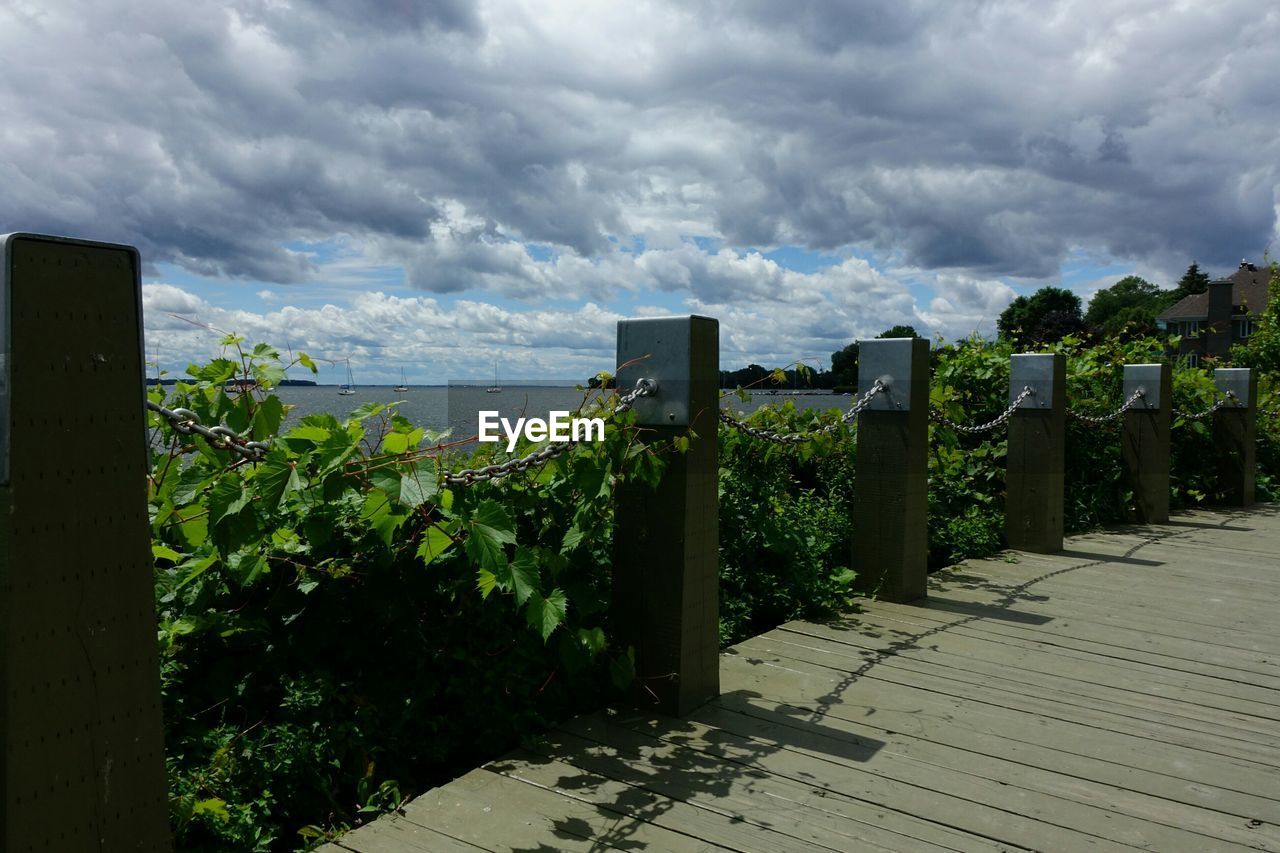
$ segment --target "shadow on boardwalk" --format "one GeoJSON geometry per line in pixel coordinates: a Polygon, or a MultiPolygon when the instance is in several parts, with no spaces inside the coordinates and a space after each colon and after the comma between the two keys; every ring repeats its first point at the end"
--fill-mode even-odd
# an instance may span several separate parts
{"type": "Polygon", "coordinates": [[[639,711],[603,712],[567,722],[545,737],[415,800],[400,818],[384,819],[341,840],[341,848],[368,853],[420,850],[558,851],[563,850],[742,851],[1056,849],[1280,849],[1280,789],[1280,636],[1262,626],[1280,594],[1280,508],[1261,507],[1247,512],[1179,518],[1169,525],[1125,527],[1072,538],[1064,552],[968,562],[932,578],[928,602],[913,606],[878,603],[825,624],[791,623],[729,649],[721,658],[723,696],[679,720],[639,711]]]}

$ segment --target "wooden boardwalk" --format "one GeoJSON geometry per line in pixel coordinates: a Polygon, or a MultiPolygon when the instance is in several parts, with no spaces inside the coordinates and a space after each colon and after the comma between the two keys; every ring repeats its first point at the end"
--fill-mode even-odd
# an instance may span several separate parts
{"type": "Polygon", "coordinates": [[[568,722],[534,749],[516,751],[412,801],[399,816],[386,817],[341,839],[325,851],[623,851],[1106,850],[1137,848],[1165,851],[1280,849],[1280,506],[1242,512],[1185,514],[1166,524],[1072,537],[1063,553],[971,561],[932,578],[927,606],[877,604],[832,624],[791,623],[734,647],[722,656],[722,696],[684,720],[604,712],[568,722]]]}

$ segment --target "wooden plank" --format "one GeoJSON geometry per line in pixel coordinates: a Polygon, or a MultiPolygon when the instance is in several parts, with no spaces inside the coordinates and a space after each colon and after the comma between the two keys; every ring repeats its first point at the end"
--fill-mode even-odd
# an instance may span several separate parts
{"type": "MultiPolygon", "coordinates": [[[[868,653],[930,656],[931,651],[949,667],[977,673],[989,673],[1015,680],[1030,679],[1033,684],[1054,678],[1070,684],[1070,690],[1106,689],[1134,695],[1139,702],[1148,699],[1167,700],[1182,713],[1208,722],[1221,719],[1248,727],[1260,719],[1271,730],[1280,711],[1280,693],[1264,697],[1274,701],[1266,702],[1226,696],[1186,677],[1165,682],[1098,656],[1071,656],[1054,647],[1033,643],[1011,642],[990,634],[966,633],[936,622],[912,621],[882,614],[879,607],[837,622],[818,625],[801,622],[786,623],[779,630],[818,635],[866,649],[868,653]],[[1212,712],[1224,712],[1227,716],[1219,717],[1212,712]]],[[[1125,701],[1124,697],[1111,697],[1116,701],[1125,701]]]]}
{"type": "Polygon", "coordinates": [[[1102,759],[1006,738],[997,733],[923,720],[914,711],[883,708],[872,712],[842,716],[839,712],[816,715],[812,708],[803,708],[743,690],[725,693],[705,711],[699,710],[691,718],[702,720],[717,709],[753,717],[768,724],[789,725],[808,730],[819,725],[828,736],[892,747],[894,753],[917,756],[926,762],[977,772],[977,768],[989,766],[994,779],[1022,779],[1040,772],[1042,778],[1058,778],[1069,787],[1073,781],[1087,790],[1120,790],[1223,814],[1243,825],[1257,818],[1269,823],[1280,817],[1280,802],[1250,793],[1243,793],[1102,759]],[[1002,776],[1010,764],[1012,776],[1002,776]]]}
{"type": "MultiPolygon", "coordinates": [[[[712,758],[692,771],[671,761],[656,765],[632,760],[630,755],[563,732],[553,732],[547,740],[534,745],[538,755],[522,752],[488,766],[498,772],[661,825],[677,825],[681,832],[738,850],[798,851],[821,849],[843,851],[852,847],[897,851],[913,845],[929,850],[977,849],[979,845],[943,847],[884,828],[886,812],[866,806],[858,819],[767,795],[762,803],[755,778],[736,769],[732,763],[712,758]]],[[[967,838],[951,833],[963,845],[967,838]]]]}
{"type": "Polygon", "coordinates": [[[690,719],[779,748],[786,749],[821,760],[847,763],[876,772],[892,772],[899,763],[915,763],[930,780],[941,767],[979,778],[990,784],[1016,786],[1235,843],[1256,846],[1266,831],[1249,827],[1247,819],[1162,798],[1145,793],[941,745],[905,735],[864,728],[854,735],[846,728],[830,726],[825,718],[812,721],[762,709],[751,711],[731,709],[718,702],[698,710],[690,719]],[[874,732],[874,738],[863,732],[874,732]]]}
{"type": "Polygon", "coordinates": [[[861,679],[856,690],[850,689],[854,680],[831,669],[799,661],[770,662],[741,655],[727,655],[722,658],[722,676],[733,681],[731,689],[754,691],[760,696],[807,711],[835,715],[845,719],[877,717],[877,724],[889,729],[910,732],[927,730],[941,736],[953,728],[982,732],[1004,738],[1140,768],[1232,791],[1276,798],[1275,769],[1230,756],[1222,756],[1176,744],[1155,745],[1152,740],[1062,720],[1048,720],[1036,714],[878,679],[861,679]]]}
{"type": "MultiPolygon", "coordinates": [[[[647,764],[696,765],[708,754],[739,767],[739,773],[754,771],[756,784],[784,780],[808,786],[808,800],[836,810],[847,801],[870,803],[905,816],[916,814],[951,832],[953,838],[964,832],[990,842],[1034,848],[1066,849],[1088,844],[1098,849],[1119,849],[1123,846],[1054,824],[1045,824],[993,805],[964,799],[870,773],[852,764],[843,766],[828,762],[807,760],[791,751],[771,749],[763,744],[752,744],[744,738],[687,720],[681,722],[683,731],[669,731],[660,723],[653,733],[665,734],[666,738],[593,718],[582,721],[575,727],[582,735],[627,751],[632,757],[647,764]]],[[[759,808],[766,809],[769,798],[761,797],[759,808]]]]}
{"type": "Polygon", "coordinates": [[[474,853],[494,848],[484,848],[462,841],[394,815],[388,815],[366,826],[345,835],[333,843],[319,848],[318,853],[408,853],[415,851],[425,851],[429,853],[474,853]]]}
{"type": "MultiPolygon", "coordinates": [[[[1158,676],[1199,679],[1211,689],[1218,689],[1232,695],[1264,702],[1275,697],[1280,682],[1203,663],[1099,641],[1065,630],[1052,630],[1047,623],[1030,626],[1006,618],[992,619],[986,609],[937,598],[924,607],[914,609],[920,618],[940,619],[949,618],[947,630],[980,636],[989,636],[1012,642],[1036,643],[1062,654],[1105,659],[1111,664],[1158,676]]],[[[880,614],[907,612],[900,610],[890,610],[891,605],[876,603],[876,611],[880,614]]],[[[1013,614],[1003,613],[1004,618],[1013,614]]]]}
{"type": "MultiPolygon", "coordinates": [[[[831,803],[840,795],[878,803],[887,808],[908,809],[946,826],[999,842],[1034,849],[1110,849],[1127,846],[1152,846],[1158,849],[1176,849],[1195,839],[1199,849],[1244,850],[1242,846],[1048,795],[1016,785],[1002,784],[968,774],[906,760],[880,763],[868,760],[864,749],[841,762],[830,754],[817,758],[789,749],[774,748],[767,743],[688,719],[677,725],[665,720],[633,718],[623,734],[611,721],[593,718],[578,722],[583,735],[627,752],[647,765],[697,766],[705,755],[732,761],[761,772],[760,780],[788,779],[825,792],[820,802],[831,803]]],[[[836,757],[839,745],[827,743],[836,757]]]]}
{"type": "Polygon", "coordinates": [[[675,853],[700,853],[727,849],[605,808],[587,804],[488,770],[475,770],[445,786],[427,792],[407,805],[402,819],[491,850],[536,850],[593,851],[603,848],[625,850],[646,846],[675,853]]]}
{"type": "Polygon", "coordinates": [[[857,633],[795,623],[756,639],[807,646],[812,642],[840,644],[845,654],[862,665],[891,666],[928,676],[932,675],[1010,690],[1029,691],[1045,697],[1056,697],[1068,704],[1086,704],[1183,728],[1202,729],[1208,727],[1233,739],[1280,746],[1280,729],[1270,716],[1229,713],[1171,696],[1163,696],[1089,679],[1091,666],[1079,665],[1050,670],[1018,665],[1011,655],[994,654],[986,659],[946,650],[952,644],[947,636],[929,637],[927,649],[905,642],[892,649],[859,640],[857,633]]]}
{"type": "Polygon", "coordinates": [[[1041,724],[1068,724],[1084,729],[1123,735],[1160,744],[1175,745],[1213,755],[1229,756],[1256,765],[1259,769],[1280,768],[1280,748],[1264,743],[1221,736],[1216,732],[1169,725],[1166,721],[1154,721],[1120,713],[1114,709],[1082,704],[1069,704],[1060,697],[1046,696],[1040,691],[1004,689],[992,684],[976,684],[939,674],[923,675],[901,667],[879,666],[854,674],[839,661],[840,651],[827,648],[824,662],[812,660],[814,645],[807,646],[807,653],[797,653],[799,646],[787,646],[757,638],[740,645],[741,652],[755,659],[787,667],[804,664],[827,668],[837,676],[848,675],[850,683],[864,684],[868,681],[886,682],[961,700],[1019,712],[1032,716],[1041,724]]]}

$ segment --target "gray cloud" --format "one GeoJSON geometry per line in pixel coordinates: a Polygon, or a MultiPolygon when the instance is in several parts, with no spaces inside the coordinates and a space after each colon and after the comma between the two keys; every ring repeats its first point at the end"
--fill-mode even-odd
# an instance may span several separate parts
{"type": "MultiPolygon", "coordinates": [[[[815,249],[877,252],[905,265],[984,280],[997,275],[1047,280],[1074,249],[1176,272],[1191,258],[1219,268],[1259,254],[1275,235],[1280,192],[1280,109],[1273,78],[1280,56],[1280,18],[1245,0],[1179,9],[1151,0],[1118,4],[963,2],[953,4],[713,2],[685,5],[362,2],[64,2],[0,7],[0,105],[7,126],[0,136],[0,224],[136,242],[150,261],[173,261],[201,274],[293,282],[316,276],[316,261],[282,245],[346,235],[375,261],[405,265],[412,285],[438,293],[483,289],[528,299],[568,293],[595,296],[650,283],[716,303],[730,288],[712,255],[678,264],[689,277],[661,275],[662,256],[640,264],[617,259],[615,245],[640,237],[669,250],[680,235],[718,236],[730,248],[794,244],[815,249]],[[552,245],[563,261],[530,266],[516,242],[552,245]],[[601,273],[595,283],[573,259],[585,260],[601,273]]],[[[777,275],[732,284],[751,299],[788,284],[777,275]]]]}

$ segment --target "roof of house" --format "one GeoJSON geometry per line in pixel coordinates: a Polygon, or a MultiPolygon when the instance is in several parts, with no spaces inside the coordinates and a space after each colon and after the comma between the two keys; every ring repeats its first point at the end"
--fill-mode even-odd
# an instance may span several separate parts
{"type": "MultiPolygon", "coordinates": [[[[1270,269],[1242,261],[1237,270],[1227,278],[1232,284],[1232,303],[1233,309],[1246,306],[1251,314],[1260,314],[1267,304],[1270,269]]],[[[1207,291],[1203,293],[1188,295],[1160,314],[1156,319],[1165,320],[1205,319],[1208,315],[1209,295],[1207,291]]]]}

